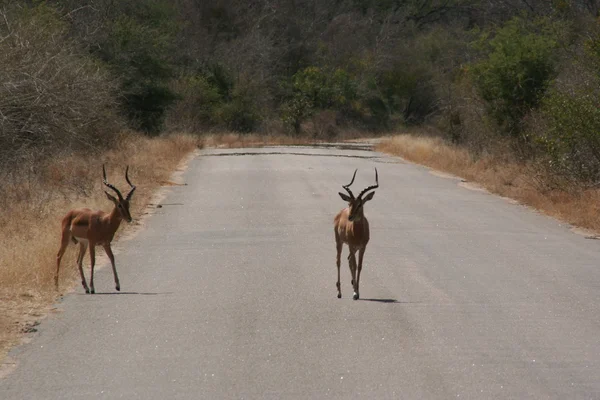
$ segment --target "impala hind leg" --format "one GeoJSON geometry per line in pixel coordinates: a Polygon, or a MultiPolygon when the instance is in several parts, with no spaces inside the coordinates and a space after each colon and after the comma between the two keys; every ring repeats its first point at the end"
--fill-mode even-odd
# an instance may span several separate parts
{"type": "Polygon", "coordinates": [[[118,276],[115,264],[114,256],[111,249],[110,244],[105,244],[107,245],[103,245],[104,249],[110,260],[112,266],[115,283],[115,287],[117,291],[120,291],[120,285],[118,276]]]}
{"type": "Polygon", "coordinates": [[[83,269],[83,260],[85,253],[87,249],[87,244],[83,242],[80,242],[79,247],[79,253],[77,259],[77,263],[81,278],[81,282],[83,287],[84,288],[86,293],[89,293],[89,289],[87,285],[83,269]]]}
{"type": "Polygon", "coordinates": [[[57,263],[55,275],[54,278],[56,291],[57,290],[59,285],[58,283],[60,264],[63,256],[69,243],[70,237],[71,236],[69,231],[63,231],[61,239],[61,245],[59,250],[57,254],[57,263]]]}
{"type": "Polygon", "coordinates": [[[342,249],[343,243],[340,238],[336,229],[335,233],[336,243],[337,257],[336,255],[337,277],[337,281],[336,285],[338,292],[337,298],[341,298],[342,296],[341,291],[340,272],[341,260],[340,260],[342,249]]]}

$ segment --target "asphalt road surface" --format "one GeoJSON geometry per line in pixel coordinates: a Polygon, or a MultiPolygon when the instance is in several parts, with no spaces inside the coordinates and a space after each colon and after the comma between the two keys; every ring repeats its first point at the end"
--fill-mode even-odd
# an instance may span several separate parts
{"type": "Polygon", "coordinates": [[[499,197],[461,187],[458,180],[436,176],[424,168],[363,149],[315,147],[276,147],[244,150],[209,150],[192,160],[183,177],[188,186],[173,187],[154,216],[134,239],[120,243],[117,257],[122,293],[115,293],[110,266],[96,272],[96,295],[84,295],[81,286],[57,305],[63,312],[45,318],[30,341],[9,353],[16,368],[0,381],[1,399],[319,399],[323,398],[364,399],[600,399],[600,242],[571,233],[568,226],[499,197]],[[333,216],[346,205],[337,195],[357,167],[356,190],[374,183],[374,166],[379,170],[380,188],[364,209],[371,225],[371,240],[365,255],[360,300],[353,301],[345,247],[343,255],[342,299],[337,299],[333,216]]]}

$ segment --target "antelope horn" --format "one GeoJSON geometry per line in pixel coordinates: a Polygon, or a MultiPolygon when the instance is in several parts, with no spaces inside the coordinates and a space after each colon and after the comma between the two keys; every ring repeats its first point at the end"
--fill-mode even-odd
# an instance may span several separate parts
{"type": "Polygon", "coordinates": [[[353,194],[349,188],[353,183],[357,172],[357,168],[354,173],[353,177],[350,183],[346,185],[342,185],[342,186],[348,193],[353,200],[355,198],[353,194]]]}
{"type": "Polygon", "coordinates": [[[379,187],[378,180],[378,173],[376,168],[375,167],[376,179],[376,185],[370,186],[365,189],[359,194],[358,198],[360,198],[369,191],[375,189],[379,187]]]}
{"type": "Polygon", "coordinates": [[[114,186],[107,181],[105,167],[103,163],[103,184],[115,191],[121,201],[123,198],[119,190],[114,186]]]}
{"type": "Polygon", "coordinates": [[[127,195],[126,198],[127,202],[128,201],[130,200],[136,188],[136,186],[132,184],[129,178],[128,177],[128,171],[129,167],[127,165],[126,172],[126,180],[129,185],[130,185],[131,189],[127,195]]]}

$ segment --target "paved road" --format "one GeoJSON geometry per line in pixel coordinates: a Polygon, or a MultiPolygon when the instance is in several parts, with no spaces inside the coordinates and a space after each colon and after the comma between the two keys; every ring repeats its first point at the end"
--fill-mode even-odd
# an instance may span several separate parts
{"type": "Polygon", "coordinates": [[[459,187],[456,180],[433,175],[424,168],[363,150],[297,147],[252,150],[212,150],[193,160],[184,176],[188,186],[174,187],[140,235],[122,244],[117,259],[123,293],[114,293],[110,267],[98,271],[96,282],[97,296],[83,295],[81,288],[58,304],[64,312],[45,319],[31,342],[12,351],[17,368],[0,382],[0,399],[77,399],[81,398],[132,399],[318,399],[322,398],[417,399],[481,398],[504,399],[600,399],[600,242],[570,233],[567,226],[491,195],[459,187]],[[372,227],[372,240],[366,252],[359,301],[352,301],[347,264],[342,271],[342,300],[336,298],[335,248],[332,226],[333,215],[345,205],[336,193],[358,167],[356,187],[372,184],[376,165],[382,185],[365,210],[372,227]]]}

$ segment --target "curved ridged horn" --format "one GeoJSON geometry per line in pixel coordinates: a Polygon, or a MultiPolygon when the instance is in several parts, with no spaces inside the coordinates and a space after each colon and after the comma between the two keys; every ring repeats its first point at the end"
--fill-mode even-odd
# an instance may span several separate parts
{"type": "Polygon", "coordinates": [[[136,186],[132,184],[128,177],[128,171],[129,167],[127,165],[126,172],[126,180],[129,185],[130,185],[131,189],[128,194],[127,193],[126,200],[129,201],[130,200],[136,188],[136,186]]]}
{"type": "Polygon", "coordinates": [[[354,172],[353,177],[350,183],[346,185],[342,185],[342,186],[348,193],[353,200],[355,198],[353,194],[349,188],[353,183],[357,172],[357,168],[354,172]]]}
{"type": "Polygon", "coordinates": [[[107,181],[106,173],[105,169],[105,165],[103,163],[102,169],[103,167],[103,184],[105,185],[114,191],[118,196],[119,200],[123,200],[123,197],[118,189],[107,181]]]}
{"type": "Polygon", "coordinates": [[[360,198],[369,191],[375,189],[379,187],[378,180],[378,173],[376,168],[375,167],[376,179],[376,185],[370,186],[365,189],[359,194],[358,198],[360,198]]]}

